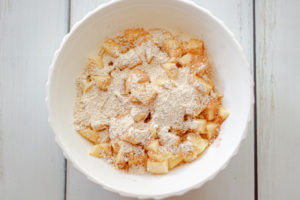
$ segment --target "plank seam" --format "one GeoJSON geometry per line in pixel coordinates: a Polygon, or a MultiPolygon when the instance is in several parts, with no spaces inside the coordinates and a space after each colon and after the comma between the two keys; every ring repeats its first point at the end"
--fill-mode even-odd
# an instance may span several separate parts
{"type": "MultiPolygon", "coordinates": [[[[65,178],[64,183],[65,181],[64,188],[64,200],[67,200],[67,191],[68,175],[68,161],[65,157],[64,162],[64,166],[65,170],[64,168],[65,175],[64,180],[65,178]]],[[[67,33],[69,33],[71,28],[71,0],[67,0],[68,4],[67,17],[67,33]]]]}
{"type": "Polygon", "coordinates": [[[67,29],[67,33],[69,33],[71,28],[71,8],[72,0],[68,0],[68,16],[67,29]]]}
{"type": "Polygon", "coordinates": [[[256,85],[257,81],[256,76],[256,4],[255,0],[253,0],[253,43],[253,66],[254,92],[254,96],[255,100],[254,105],[254,199],[257,200],[258,200],[258,167],[257,148],[257,92],[256,85]]]}
{"type": "Polygon", "coordinates": [[[64,188],[64,200],[67,200],[67,173],[68,175],[67,170],[68,161],[65,159],[64,160],[64,171],[65,175],[64,180],[65,178],[64,183],[65,181],[64,188]]]}

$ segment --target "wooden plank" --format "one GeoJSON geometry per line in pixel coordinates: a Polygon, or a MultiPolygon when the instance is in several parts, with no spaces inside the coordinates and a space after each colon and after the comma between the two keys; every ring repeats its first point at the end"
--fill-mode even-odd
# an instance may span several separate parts
{"type": "Polygon", "coordinates": [[[0,72],[0,129],[0,199],[6,200],[25,199],[47,199],[51,200],[64,198],[64,158],[59,148],[55,143],[53,135],[47,121],[47,114],[45,102],[45,86],[48,74],[48,68],[50,64],[54,53],[67,29],[67,10],[68,2],[59,0],[46,1],[32,0],[5,0],[0,2],[0,59],[1,63],[0,72]]]}
{"type": "MultiPolygon", "coordinates": [[[[211,181],[205,184],[202,188],[192,191],[181,197],[175,197],[169,199],[200,199],[211,199],[209,200],[220,199],[225,200],[237,199],[254,200],[254,140],[253,123],[251,123],[248,132],[248,136],[241,146],[241,148],[238,154],[230,163],[227,168],[218,175],[211,181]]],[[[200,5],[211,10],[216,16],[223,20],[228,27],[232,30],[244,48],[247,57],[252,68],[253,52],[253,15],[252,0],[238,0],[222,1],[212,0],[214,1],[197,0],[196,2],[200,5]]],[[[88,197],[90,200],[102,198],[103,199],[132,199],[130,198],[124,198],[103,189],[95,184],[90,182],[69,163],[68,168],[67,195],[67,199],[72,200],[83,199],[88,197]]],[[[93,9],[103,2],[108,2],[105,0],[92,0],[86,1],[76,0],[72,0],[71,9],[71,25],[84,16],[89,11],[93,9]]]]}
{"type": "Polygon", "coordinates": [[[300,110],[299,104],[300,100],[300,87],[299,82],[300,72],[299,63],[300,42],[299,38],[300,32],[300,15],[299,11],[300,7],[300,1],[292,0],[280,0],[272,1],[265,0],[257,2],[256,11],[257,77],[257,93],[258,145],[258,184],[259,188],[258,193],[259,199],[269,200],[290,199],[300,199],[299,187],[300,185],[300,158],[299,154],[300,150],[300,124],[299,122],[300,110]]]}

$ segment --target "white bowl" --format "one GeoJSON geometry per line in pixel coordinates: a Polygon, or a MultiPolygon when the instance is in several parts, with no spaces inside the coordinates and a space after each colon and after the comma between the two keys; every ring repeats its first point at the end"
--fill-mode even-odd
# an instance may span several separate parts
{"type": "Polygon", "coordinates": [[[223,23],[208,11],[192,2],[184,0],[125,0],[123,1],[114,1],[100,6],[75,25],[72,30],[63,40],[60,47],[55,54],[52,66],[49,71],[49,79],[47,85],[47,103],[49,114],[49,121],[55,134],[56,141],[62,149],[65,156],[79,171],[86,175],[88,179],[111,191],[127,196],[142,198],[162,198],[174,195],[180,195],[188,191],[199,187],[212,178],[225,167],[231,158],[236,154],[240,144],[245,135],[246,128],[251,115],[253,100],[253,83],[244,54],[241,47],[233,35],[223,23]],[[88,57],[96,54],[102,41],[108,36],[115,34],[127,28],[138,27],[163,27],[203,39],[207,47],[211,61],[216,69],[217,88],[224,94],[224,106],[229,109],[230,115],[223,125],[219,137],[199,159],[190,164],[186,164],[171,171],[165,175],[131,175],[117,170],[99,159],[89,156],[88,151],[91,145],[73,130],[72,119],[73,104],[76,92],[75,87],[75,78],[83,71],[88,57]]]}

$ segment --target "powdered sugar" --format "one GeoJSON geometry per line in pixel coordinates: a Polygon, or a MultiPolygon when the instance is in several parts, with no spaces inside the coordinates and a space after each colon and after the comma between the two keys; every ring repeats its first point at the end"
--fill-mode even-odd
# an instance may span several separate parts
{"type": "Polygon", "coordinates": [[[121,154],[125,154],[127,153],[134,152],[136,156],[140,155],[144,155],[144,151],[142,147],[138,146],[135,146],[123,141],[119,141],[119,144],[118,142],[120,149],[121,150],[119,150],[121,154]]]}
{"type": "MultiPolygon", "coordinates": [[[[107,129],[101,132],[99,142],[109,142],[114,145],[119,145],[119,151],[123,154],[132,152],[136,155],[145,155],[144,147],[149,144],[150,141],[158,138],[160,143],[159,150],[174,153],[182,152],[185,153],[193,150],[193,145],[188,141],[181,143],[180,136],[171,130],[179,129],[183,130],[196,129],[198,125],[195,121],[185,120],[185,115],[195,115],[205,109],[208,104],[216,95],[213,91],[209,94],[201,94],[194,86],[190,84],[189,80],[192,75],[189,67],[183,67],[179,68],[172,62],[174,70],[179,72],[177,78],[170,79],[162,65],[170,61],[169,56],[160,48],[164,39],[171,36],[168,32],[160,30],[150,30],[152,40],[140,41],[133,48],[126,52],[120,53],[117,48],[114,50],[115,58],[105,53],[102,58],[103,64],[103,68],[96,65],[90,65],[77,80],[77,87],[78,93],[75,104],[74,111],[74,126],[76,130],[99,127],[107,124],[107,129]],[[94,75],[100,76],[105,75],[111,77],[111,82],[107,87],[107,91],[100,90],[92,79],[88,81],[94,75]],[[142,74],[130,74],[133,68],[142,71],[142,74]],[[157,135],[151,133],[150,128],[157,128],[157,135]],[[88,83],[92,85],[82,93],[82,89],[88,83]],[[140,81],[145,78],[143,72],[149,78],[145,81],[140,81]]],[[[136,169],[140,169],[140,165],[134,165],[136,169]]],[[[196,86],[202,88],[201,84],[196,86]]]]}
{"type": "Polygon", "coordinates": [[[192,152],[194,150],[194,146],[190,141],[186,141],[180,144],[178,149],[180,152],[187,153],[192,152]]]}
{"type": "Polygon", "coordinates": [[[150,29],[149,31],[152,37],[153,42],[160,46],[162,46],[162,41],[165,39],[170,37],[169,31],[168,33],[167,31],[160,29],[156,29],[156,28],[154,29],[150,29]]]}
{"type": "Polygon", "coordinates": [[[198,93],[193,87],[186,83],[177,86],[171,89],[160,89],[159,94],[155,102],[155,111],[153,115],[153,123],[157,124],[161,127],[165,126],[166,124],[174,128],[180,128],[184,123],[184,114],[194,114],[196,109],[202,111],[207,105],[210,99],[205,98],[201,98],[198,93]]]}
{"type": "Polygon", "coordinates": [[[159,130],[158,135],[160,137],[160,141],[162,145],[163,146],[169,151],[171,151],[177,148],[178,143],[179,145],[180,139],[176,134],[169,132],[169,127],[165,126],[159,130]]]}
{"type": "Polygon", "coordinates": [[[129,140],[131,143],[138,144],[146,145],[150,139],[150,134],[148,130],[146,129],[141,129],[133,127],[130,127],[126,132],[122,134],[121,139],[125,140],[125,141],[129,140]]]}
{"type": "Polygon", "coordinates": [[[132,49],[127,52],[123,54],[122,53],[118,54],[118,58],[116,60],[115,58],[114,66],[115,66],[122,70],[128,67],[131,68],[139,64],[141,64],[141,60],[139,56],[136,53],[134,49],[132,49]]]}
{"type": "Polygon", "coordinates": [[[125,115],[125,116],[118,119],[116,118],[111,118],[109,122],[109,131],[111,140],[113,140],[117,137],[120,137],[134,122],[131,116],[129,115],[125,115]]]}

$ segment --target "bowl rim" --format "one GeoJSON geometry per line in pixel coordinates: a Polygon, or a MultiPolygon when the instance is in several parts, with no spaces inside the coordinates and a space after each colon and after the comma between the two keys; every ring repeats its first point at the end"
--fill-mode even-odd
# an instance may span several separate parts
{"type": "Polygon", "coordinates": [[[250,102],[248,110],[248,114],[245,127],[242,132],[242,136],[238,144],[235,148],[231,156],[220,168],[205,179],[196,184],[191,186],[175,192],[165,193],[161,195],[157,196],[153,195],[140,195],[132,193],[127,193],[107,186],[103,183],[98,182],[95,178],[91,176],[71,157],[66,149],[67,149],[53,123],[51,117],[52,115],[49,97],[51,96],[52,75],[55,68],[57,60],[61,51],[65,44],[69,39],[74,31],[78,29],[82,23],[95,14],[105,8],[123,1],[125,0],[111,0],[111,1],[98,5],[96,8],[90,11],[80,20],[75,23],[71,29],[63,38],[58,49],[55,52],[50,66],[48,72],[48,79],[46,83],[46,96],[45,100],[47,108],[48,114],[48,122],[54,134],[55,140],[56,142],[62,150],[64,157],[73,164],[74,168],[83,174],[90,181],[100,186],[104,189],[118,194],[125,197],[135,197],[139,199],[144,199],[149,198],[160,199],[172,196],[180,196],[190,191],[201,187],[205,183],[215,178],[216,175],[225,169],[234,156],[236,156],[239,150],[240,146],[242,142],[246,138],[247,134],[247,130],[252,119],[254,102],[255,102],[254,95],[254,83],[253,78],[250,72],[250,65],[245,55],[244,51],[242,47],[235,37],[231,30],[224,24],[224,22],[211,13],[208,9],[202,7],[190,0],[175,0],[175,1],[189,5],[204,13],[213,19],[223,30],[229,34],[234,44],[240,52],[243,60],[246,64],[247,75],[249,82],[250,102]]]}

